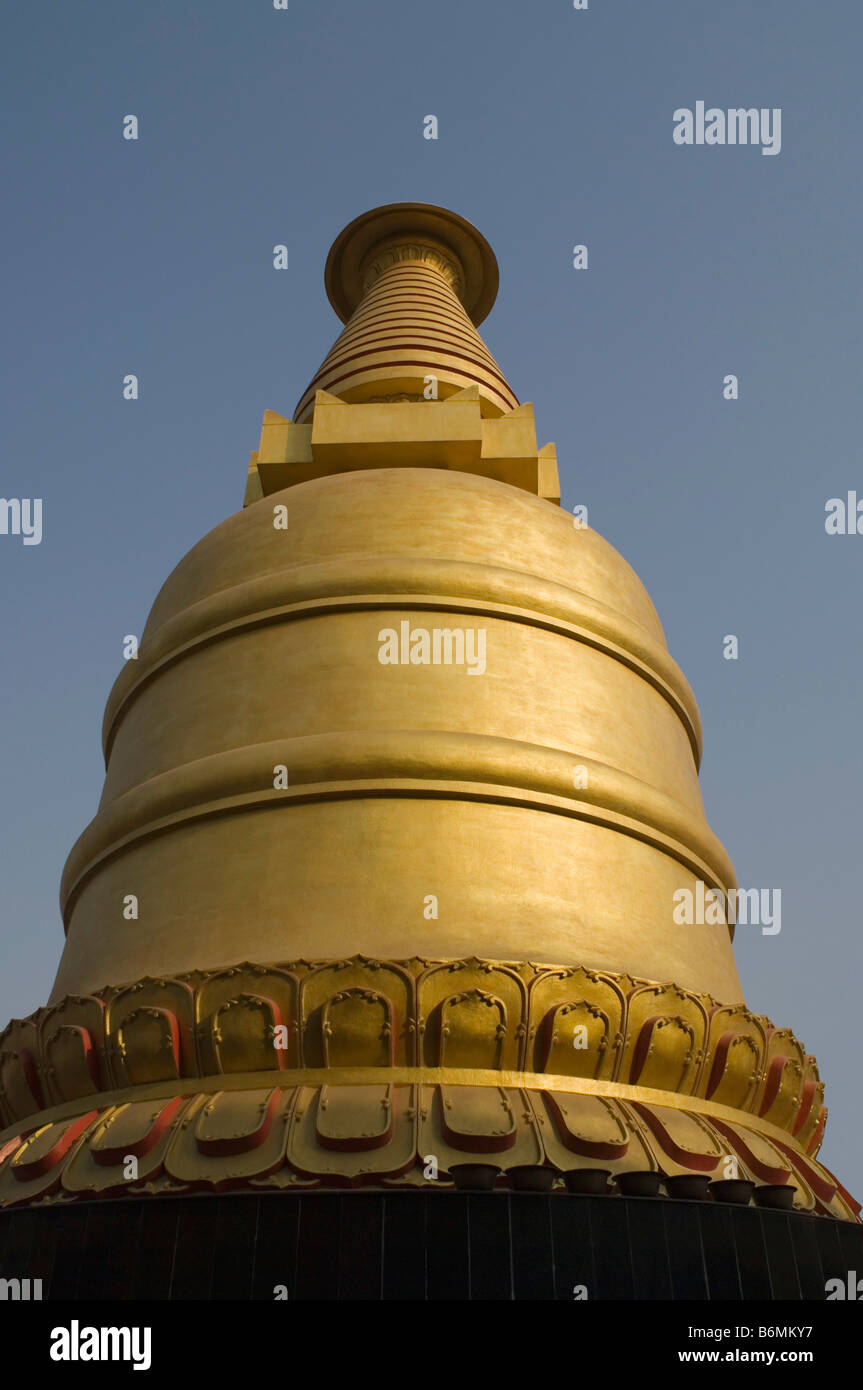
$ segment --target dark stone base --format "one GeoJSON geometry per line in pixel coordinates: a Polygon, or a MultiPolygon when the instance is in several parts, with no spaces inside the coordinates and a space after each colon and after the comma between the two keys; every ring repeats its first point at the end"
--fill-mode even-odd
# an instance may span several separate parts
{"type": "Polygon", "coordinates": [[[572,1300],[576,1286],[584,1286],[589,1300],[825,1300],[825,1281],[863,1270],[863,1226],[772,1210],[679,1200],[503,1192],[469,1194],[450,1191],[316,1191],[298,1193],[131,1199],[0,1212],[0,1278],[42,1278],[44,1299],[273,1300],[276,1286],[286,1286],[289,1300],[572,1300]]]}

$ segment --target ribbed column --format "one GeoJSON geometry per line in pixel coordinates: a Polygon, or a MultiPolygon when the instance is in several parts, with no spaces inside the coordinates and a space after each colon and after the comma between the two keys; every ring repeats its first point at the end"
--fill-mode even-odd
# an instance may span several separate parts
{"type": "Polygon", "coordinates": [[[496,287],[496,263],[485,241],[472,229],[470,241],[460,226],[438,219],[450,240],[428,235],[429,214],[416,205],[405,205],[399,212],[401,227],[394,235],[390,224],[380,223],[391,235],[364,247],[363,234],[375,229],[362,219],[359,231],[353,223],[335,245],[327,280],[330,298],[347,324],[298,404],[293,420],[301,424],[311,417],[316,390],[325,390],[354,403],[378,400],[443,398],[471,385],[478,385],[484,413],[494,417],[517,407],[518,400],[474,326],[491,307],[496,287]]]}

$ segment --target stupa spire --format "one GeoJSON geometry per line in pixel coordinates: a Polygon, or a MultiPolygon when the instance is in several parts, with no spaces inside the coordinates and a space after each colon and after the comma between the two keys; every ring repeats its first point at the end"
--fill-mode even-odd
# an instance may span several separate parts
{"type": "MultiPolygon", "coordinates": [[[[156,598],[135,660],[126,662],[109,696],[103,729],[107,777],[98,811],[69,854],[60,897],[68,936],[49,1004],[0,1032],[0,1207],[56,1205],[74,1243],[75,1204],[106,1196],[138,1204],[146,1240],[153,1207],[185,1192],[297,1201],[310,1234],[287,1278],[302,1282],[312,1246],[325,1250],[328,1214],[309,1187],[353,1187],[404,1188],[432,1206],[457,1184],[555,1191],[548,1220],[579,1192],[633,1202],[660,1194],[785,1208],[797,1223],[815,1216],[857,1226],[858,1204],[817,1158],[827,1115],[817,1065],[795,1036],[746,1006],[724,908],[736,889],[733,865],[706,821],[697,778],[702,734],[696,703],[641,581],[612,546],[560,508],[554,446],[538,448],[531,405],[518,402],[475,330],[494,302],[498,270],[485,238],[452,212],[402,203],[363,214],[338,237],[327,262],[327,293],[347,327],[290,417],[267,410],[242,509],[211,531],[179,562],[156,598]]],[[[661,1211],[627,1222],[641,1270],[674,1266],[688,1292],[705,1236],[694,1201],[667,1238],[661,1211]]],[[[495,1247],[557,1279],[541,1221],[522,1212],[495,1247]],[[534,1232],[517,1257],[517,1230],[534,1232]]],[[[412,1249],[410,1192],[385,1217],[394,1255],[368,1226],[364,1259],[395,1261],[394,1287],[412,1249]]],[[[765,1257],[759,1211],[735,1225],[739,1264],[765,1257]]],[[[713,1287],[726,1289],[729,1242],[714,1225],[715,1246],[703,1263],[713,1287]]],[[[269,1223],[248,1206],[249,1248],[263,1249],[269,1223]]],[[[348,1218],[331,1260],[348,1266],[356,1253],[348,1218]]],[[[825,1278],[804,1224],[798,1256],[825,1278]]],[[[454,1246],[471,1237],[448,1212],[454,1246]]],[[[421,1288],[435,1290],[420,1244],[421,1288]]],[[[559,1251],[579,1245],[566,1224],[559,1251]]]]}
{"type": "Polygon", "coordinates": [[[334,309],[346,325],[298,403],[293,420],[303,422],[311,417],[316,390],[324,390],[350,402],[444,399],[467,386],[478,386],[483,415],[499,415],[515,408],[519,402],[476,329],[494,304],[499,274],[494,253],[485,238],[464,219],[444,209],[420,203],[400,203],[372,210],[355,219],[339,236],[329,254],[325,275],[326,290],[334,309]]]}

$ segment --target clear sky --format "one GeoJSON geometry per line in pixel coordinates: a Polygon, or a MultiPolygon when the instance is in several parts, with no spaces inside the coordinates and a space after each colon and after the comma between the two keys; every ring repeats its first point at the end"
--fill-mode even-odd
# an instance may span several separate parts
{"type": "Polygon", "coordinates": [[[824,503],[863,487],[861,412],[860,0],[592,0],[582,13],[567,0],[406,3],[402,0],[292,0],[282,13],[268,0],[89,0],[49,3],[7,8],[0,64],[3,214],[2,496],[43,498],[42,544],[1,535],[0,1024],[45,1002],[61,951],[58,881],[69,848],[95,812],[102,783],[99,725],[126,633],[140,633],[158,588],[186,549],[239,505],[265,407],[289,414],[340,327],[323,294],[323,261],[335,234],[365,208],[401,199],[443,204],[472,220],[493,244],[502,271],[498,303],[481,331],[520,399],[534,402],[540,442],[556,441],[566,506],[587,503],[591,522],[634,565],[656,603],[670,646],[697,695],[706,732],[702,784],[709,822],[730,851],[742,885],[782,890],[781,934],[739,929],[736,953],[750,1007],[794,1031],[818,1058],[831,1110],[822,1158],[863,1198],[860,1086],[861,883],[861,535],[827,536],[824,503]],[[674,144],[673,112],[706,106],[782,108],[782,149],[674,144]],[[140,400],[123,401],[122,378],[140,376],[140,400]],[[289,246],[289,271],[273,271],[274,244],[289,246]],[[574,244],[589,246],[589,270],[572,269],[574,244]],[[123,116],[140,118],[138,142],[122,139],[123,116]],[[739,376],[739,400],[723,400],[723,377],[739,376]],[[739,660],[723,659],[725,635],[739,637],[739,660]],[[423,139],[425,115],[438,116],[439,140],[423,139]]]}

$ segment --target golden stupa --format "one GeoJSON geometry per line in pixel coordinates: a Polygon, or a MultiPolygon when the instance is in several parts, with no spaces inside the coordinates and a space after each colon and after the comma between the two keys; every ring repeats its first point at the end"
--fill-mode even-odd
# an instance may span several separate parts
{"type": "Polygon", "coordinates": [[[438,207],[406,202],[366,212],[340,234],[326,263],[328,297],[346,326],[290,418],[267,410],[242,509],[202,539],[178,565],[155,600],[136,659],[127,661],[110,695],[102,731],[107,770],[99,811],[71,851],[61,886],[67,941],[49,1003],[0,1034],[0,1205],[330,1186],[425,1186],[474,1161],[508,1172],[607,1170],[613,1185],[630,1173],[740,1179],[807,1213],[855,1222],[859,1206],[817,1159],[826,1113],[816,1064],[792,1033],[747,1008],[732,954],[732,926],[676,924],[675,893],[734,889],[733,865],[705,819],[697,778],[702,737],[697,706],[639,578],[608,543],[561,508],[554,446],[537,447],[532,406],[520,403],[476,331],[497,295],[497,264],[485,239],[465,220],[438,207]]]}

